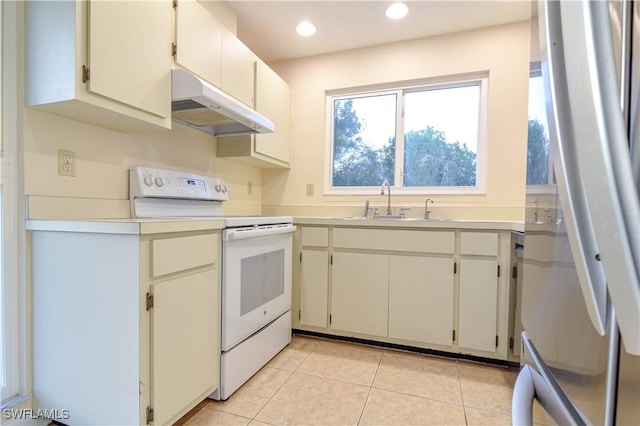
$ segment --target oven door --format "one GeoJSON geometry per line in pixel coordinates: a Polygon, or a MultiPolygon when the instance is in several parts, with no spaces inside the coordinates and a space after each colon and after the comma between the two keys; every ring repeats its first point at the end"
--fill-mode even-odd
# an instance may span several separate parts
{"type": "Polygon", "coordinates": [[[222,302],[222,351],[226,352],[289,310],[291,305],[292,236],[296,228],[292,225],[280,225],[276,227],[237,228],[225,229],[223,233],[222,302]]]}

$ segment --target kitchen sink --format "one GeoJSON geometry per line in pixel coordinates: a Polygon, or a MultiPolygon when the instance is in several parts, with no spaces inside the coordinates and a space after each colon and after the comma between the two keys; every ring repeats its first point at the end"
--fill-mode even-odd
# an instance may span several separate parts
{"type": "Polygon", "coordinates": [[[392,216],[388,216],[380,216],[373,218],[371,218],[360,216],[335,217],[334,219],[346,220],[361,221],[395,221],[418,222],[457,222],[458,220],[454,219],[432,218],[427,219],[421,218],[410,217],[392,216]]]}

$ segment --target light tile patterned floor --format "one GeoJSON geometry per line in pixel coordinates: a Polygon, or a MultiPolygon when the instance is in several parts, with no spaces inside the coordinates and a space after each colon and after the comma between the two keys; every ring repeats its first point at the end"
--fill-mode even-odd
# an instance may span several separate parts
{"type": "Polygon", "coordinates": [[[226,401],[206,400],[177,422],[182,425],[448,425],[511,425],[510,409],[512,390],[518,370],[490,366],[459,360],[441,358],[303,336],[294,336],[290,344],[226,401]]]}

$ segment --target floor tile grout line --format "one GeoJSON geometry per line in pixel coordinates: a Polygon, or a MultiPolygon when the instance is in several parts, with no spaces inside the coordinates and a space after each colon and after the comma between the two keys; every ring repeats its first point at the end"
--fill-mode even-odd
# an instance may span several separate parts
{"type": "Polygon", "coordinates": [[[461,378],[460,373],[460,367],[459,362],[460,361],[456,360],[456,370],[460,392],[463,410],[463,412],[465,420],[465,424],[468,425],[467,413],[466,408],[461,378]]]}
{"type": "Polygon", "coordinates": [[[364,403],[358,420],[357,425],[360,425],[365,410],[372,390],[373,389],[373,385],[381,364],[384,353],[381,353],[378,362],[377,366],[370,384],[368,389],[367,396],[364,403]]]}
{"type": "MultiPolygon", "coordinates": [[[[251,419],[251,421],[255,420],[257,421],[261,421],[257,419],[256,418],[266,406],[273,398],[279,391],[284,385],[284,384],[288,382],[291,377],[293,376],[294,372],[290,371],[288,376],[286,380],[283,381],[281,385],[277,388],[267,400],[259,409],[256,413],[251,419]]],[[[264,422],[267,423],[269,422],[264,422]]]]}
{"type": "MultiPolygon", "coordinates": [[[[261,421],[256,418],[260,413],[273,398],[278,392],[291,378],[300,366],[310,355],[319,345],[318,343],[311,351],[310,350],[298,365],[292,370],[288,370],[280,369],[283,371],[289,371],[289,376],[282,383],[273,393],[252,418],[251,420],[261,421]]],[[[269,365],[267,363],[263,368],[269,365]]],[[[290,348],[294,351],[296,349],[290,348]]],[[[275,368],[274,366],[270,368],[275,368]]],[[[300,372],[296,374],[301,374],[300,372]]]]}
{"type": "Polygon", "coordinates": [[[372,386],[372,389],[378,390],[386,392],[393,393],[400,395],[408,396],[430,401],[462,407],[464,407],[463,403],[458,403],[450,401],[445,401],[445,400],[427,397],[410,393],[397,391],[378,387],[372,386]]]}

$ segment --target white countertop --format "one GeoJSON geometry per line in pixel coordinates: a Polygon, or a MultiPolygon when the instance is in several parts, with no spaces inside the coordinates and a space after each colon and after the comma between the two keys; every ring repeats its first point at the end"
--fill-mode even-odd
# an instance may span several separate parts
{"type": "Polygon", "coordinates": [[[410,228],[433,229],[459,229],[482,230],[489,230],[524,231],[524,223],[520,222],[481,220],[465,220],[417,219],[410,218],[397,220],[379,219],[364,219],[356,217],[343,218],[321,217],[293,217],[294,224],[305,225],[320,225],[331,226],[354,227],[389,228],[410,228]]]}
{"type": "Polygon", "coordinates": [[[138,235],[177,232],[182,232],[212,230],[220,229],[224,228],[225,224],[224,220],[201,218],[186,219],[184,218],[167,218],[137,219],[108,219],[72,220],[26,220],[25,225],[26,229],[30,231],[84,232],[89,233],[132,234],[138,235]]]}

